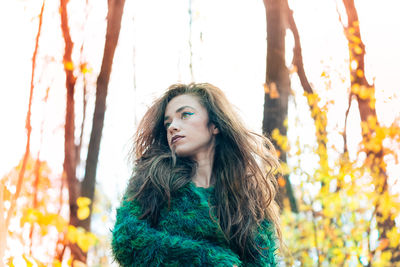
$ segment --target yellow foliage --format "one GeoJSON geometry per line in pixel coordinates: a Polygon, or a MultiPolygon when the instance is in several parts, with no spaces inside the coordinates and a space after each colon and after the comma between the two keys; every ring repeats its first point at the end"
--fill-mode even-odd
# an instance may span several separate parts
{"type": "Polygon", "coordinates": [[[78,197],[76,203],[77,201],[78,208],[79,206],[77,213],[77,217],[81,220],[83,220],[89,217],[90,213],[90,210],[88,206],[89,205],[91,204],[91,200],[89,198],[85,197],[78,197]]]}
{"type": "Polygon", "coordinates": [[[352,93],[356,94],[357,95],[359,94],[360,90],[360,84],[356,83],[354,83],[353,85],[352,83],[351,89],[352,93]]]}
{"type": "Polygon", "coordinates": [[[361,99],[365,100],[374,96],[374,92],[367,87],[365,86],[361,86],[358,95],[361,99]]]}
{"type": "Polygon", "coordinates": [[[355,33],[355,28],[351,27],[348,28],[348,33],[352,35],[355,33]]]}
{"type": "Polygon", "coordinates": [[[10,256],[12,257],[8,258],[7,262],[7,266],[10,267],[15,267],[14,262],[13,264],[14,257],[10,256]]]}
{"type": "Polygon", "coordinates": [[[289,147],[288,144],[288,140],[287,136],[282,135],[279,130],[279,129],[276,128],[272,131],[271,136],[274,140],[275,140],[277,144],[281,149],[283,151],[288,151],[289,147]]]}
{"type": "Polygon", "coordinates": [[[376,116],[375,116],[370,115],[370,117],[369,115],[367,119],[368,127],[371,129],[375,129],[377,126],[377,120],[376,116]]]}
{"type": "Polygon", "coordinates": [[[283,126],[287,128],[288,126],[288,118],[285,118],[283,124],[283,126]]]}
{"type": "Polygon", "coordinates": [[[78,234],[77,239],[77,245],[83,250],[81,251],[87,252],[91,246],[93,246],[97,240],[95,235],[92,233],[88,232],[84,233],[85,232],[78,234]]]}
{"type": "Polygon", "coordinates": [[[276,83],[272,82],[270,85],[270,98],[272,99],[276,99],[280,97],[280,95],[277,88],[276,83]]]}
{"type": "Polygon", "coordinates": [[[356,44],[360,44],[361,43],[361,39],[358,37],[354,35],[350,35],[349,37],[350,41],[351,41],[356,44]]]}
{"type": "Polygon", "coordinates": [[[83,220],[89,217],[90,213],[90,211],[89,207],[85,206],[78,208],[77,213],[77,215],[78,219],[83,220]]]}
{"type": "Polygon", "coordinates": [[[392,253],[389,251],[384,251],[386,252],[382,252],[379,258],[374,262],[373,262],[372,266],[375,267],[391,267],[394,265],[390,264],[390,260],[392,256],[392,253]]]}
{"type": "Polygon", "coordinates": [[[33,265],[33,263],[27,258],[25,254],[22,255],[22,256],[26,263],[26,267],[32,267],[33,265]]]}
{"type": "MultiPolygon", "coordinates": [[[[361,47],[357,45],[354,47],[354,52],[359,55],[363,53],[363,51],[361,47]]],[[[358,76],[361,77],[363,76],[358,76]]]]}
{"type": "Polygon", "coordinates": [[[78,206],[79,207],[83,207],[87,206],[91,204],[91,199],[90,199],[86,197],[78,197],[76,201],[78,206]]]}
{"type": "Polygon", "coordinates": [[[286,183],[285,179],[283,178],[285,177],[279,176],[277,180],[278,180],[278,185],[283,188],[284,186],[285,188],[286,183]]]}
{"type": "Polygon", "coordinates": [[[74,66],[73,62],[69,61],[65,61],[67,62],[64,62],[64,67],[65,69],[70,71],[74,70],[74,66]]]}
{"type": "Polygon", "coordinates": [[[393,227],[387,234],[387,235],[389,239],[389,245],[392,249],[393,248],[397,247],[400,243],[400,236],[399,229],[397,227],[393,227]]]}
{"type": "Polygon", "coordinates": [[[72,243],[76,243],[78,235],[78,231],[77,231],[76,227],[75,227],[71,225],[68,226],[67,235],[67,239],[72,243]]]}
{"type": "Polygon", "coordinates": [[[53,264],[54,267],[61,267],[62,266],[60,261],[58,259],[54,259],[53,264]]]}
{"type": "Polygon", "coordinates": [[[381,240],[378,247],[377,248],[378,251],[383,250],[388,247],[389,243],[389,240],[386,238],[382,239],[381,240]]]}
{"type": "Polygon", "coordinates": [[[269,94],[270,92],[270,90],[267,83],[264,83],[263,85],[265,94],[269,94]]]}
{"type": "Polygon", "coordinates": [[[73,263],[73,267],[86,267],[88,266],[84,263],[78,260],[74,260],[73,263]]]}

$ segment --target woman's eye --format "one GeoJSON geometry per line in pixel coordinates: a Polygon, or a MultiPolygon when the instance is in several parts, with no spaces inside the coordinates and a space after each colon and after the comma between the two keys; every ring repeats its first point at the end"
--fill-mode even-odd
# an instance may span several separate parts
{"type": "Polygon", "coordinates": [[[164,125],[166,129],[168,129],[171,123],[165,123],[164,125]]]}
{"type": "Polygon", "coordinates": [[[194,114],[195,113],[189,112],[183,112],[182,114],[182,118],[186,118],[194,114]]]}

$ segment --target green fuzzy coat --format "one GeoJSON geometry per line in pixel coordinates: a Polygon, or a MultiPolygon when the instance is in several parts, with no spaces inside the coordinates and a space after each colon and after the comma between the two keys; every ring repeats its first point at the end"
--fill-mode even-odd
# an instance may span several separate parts
{"type": "Polygon", "coordinates": [[[170,211],[166,207],[161,210],[159,221],[157,227],[151,227],[146,220],[139,220],[138,217],[141,213],[141,207],[134,201],[123,201],[121,207],[117,209],[117,218],[112,234],[112,251],[114,259],[122,266],[252,266],[266,266],[270,267],[278,265],[275,254],[277,246],[273,227],[268,221],[264,221],[258,230],[256,237],[256,242],[261,248],[262,256],[258,252],[256,259],[251,261],[241,260],[239,256],[231,250],[218,224],[211,219],[210,214],[209,202],[213,194],[213,188],[204,188],[196,187],[192,181],[186,186],[181,189],[172,197],[170,211]]]}

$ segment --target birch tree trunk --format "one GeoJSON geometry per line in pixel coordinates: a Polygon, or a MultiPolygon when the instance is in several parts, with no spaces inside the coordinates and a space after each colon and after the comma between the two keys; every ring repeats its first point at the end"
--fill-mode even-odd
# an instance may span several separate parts
{"type": "MultiPolygon", "coordinates": [[[[388,187],[388,178],[384,156],[383,138],[378,138],[377,131],[381,127],[377,118],[375,106],[375,88],[374,84],[369,84],[365,76],[365,45],[362,40],[357,10],[355,6],[354,0],[343,0],[347,16],[347,26],[343,25],[345,33],[348,43],[350,59],[350,73],[351,87],[350,98],[354,98],[357,100],[359,112],[361,120],[363,150],[367,156],[365,163],[374,179],[375,191],[377,191],[380,197],[376,200],[374,213],[376,216],[379,234],[379,242],[388,242],[388,233],[395,225],[394,219],[390,212],[385,216],[382,211],[382,201],[389,192],[388,187]]],[[[390,251],[392,255],[391,262],[394,266],[400,263],[400,250],[399,246],[392,248],[386,245],[381,251],[390,251]]],[[[371,258],[369,263],[371,266],[374,255],[377,251],[371,251],[371,258]]]]}
{"type": "MultiPolygon", "coordinates": [[[[287,136],[287,129],[284,125],[284,121],[287,119],[288,109],[288,102],[290,90],[290,81],[289,72],[286,66],[285,57],[285,34],[287,26],[287,17],[286,10],[284,6],[284,0],[264,0],[264,4],[266,11],[267,33],[267,48],[266,71],[264,106],[263,124],[262,128],[265,135],[271,137],[273,129],[278,129],[281,135],[287,136]]],[[[279,206],[283,207],[283,199],[288,197],[291,209],[295,212],[298,211],[291,184],[288,175],[278,178],[285,180],[280,182],[280,196],[278,199],[279,206]]],[[[281,150],[272,137],[271,140],[280,152],[280,160],[286,163],[286,152],[281,150]]]]}
{"type": "MultiPolygon", "coordinates": [[[[124,5],[125,0],[109,0],[108,3],[107,30],[104,51],[102,64],[100,73],[97,80],[96,100],[91,133],[87,157],[84,180],[82,182],[81,191],[81,195],[92,200],[90,206],[89,206],[91,213],[93,204],[96,178],[96,174],[99,152],[100,144],[104,122],[104,117],[106,109],[106,101],[108,85],[112,69],[112,65],[115,51],[118,42],[124,5]]],[[[88,218],[80,222],[80,225],[88,231],[90,231],[90,223],[91,215],[88,218]]]]}

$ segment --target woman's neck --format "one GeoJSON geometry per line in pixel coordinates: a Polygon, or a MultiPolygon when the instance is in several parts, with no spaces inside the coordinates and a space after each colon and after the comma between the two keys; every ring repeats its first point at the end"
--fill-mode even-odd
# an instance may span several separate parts
{"type": "Polygon", "coordinates": [[[192,180],[195,184],[198,187],[202,187],[206,188],[210,187],[211,181],[213,163],[214,155],[214,150],[210,151],[205,155],[196,159],[197,165],[196,173],[195,174],[192,179],[192,180]]]}

